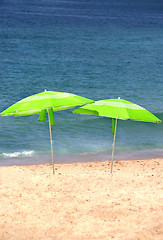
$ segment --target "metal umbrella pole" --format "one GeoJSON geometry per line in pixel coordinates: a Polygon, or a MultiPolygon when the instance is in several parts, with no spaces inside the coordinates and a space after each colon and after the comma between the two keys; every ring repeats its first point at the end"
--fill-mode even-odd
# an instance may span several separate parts
{"type": "Polygon", "coordinates": [[[111,167],[111,172],[112,174],[113,164],[114,155],[115,143],[116,134],[117,122],[117,117],[115,120],[115,127],[114,138],[112,146],[112,154],[111,167]]]}
{"type": "Polygon", "coordinates": [[[49,114],[49,110],[47,110],[48,112],[49,128],[50,135],[51,149],[52,162],[53,172],[53,176],[55,173],[54,169],[54,165],[53,152],[53,143],[54,143],[52,139],[52,135],[51,126],[49,114]]]}

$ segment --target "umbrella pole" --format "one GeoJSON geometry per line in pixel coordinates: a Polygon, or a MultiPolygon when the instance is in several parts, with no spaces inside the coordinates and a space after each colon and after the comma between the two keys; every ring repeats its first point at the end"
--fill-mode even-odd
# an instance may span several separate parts
{"type": "Polygon", "coordinates": [[[49,114],[49,110],[47,110],[48,112],[49,128],[50,135],[51,149],[52,162],[53,172],[53,176],[55,174],[54,167],[53,153],[53,144],[52,135],[51,126],[49,114]]]}
{"type": "Polygon", "coordinates": [[[114,138],[112,146],[112,154],[111,167],[111,172],[112,174],[113,164],[114,155],[115,141],[116,135],[117,121],[117,117],[115,120],[115,127],[114,138]]]}

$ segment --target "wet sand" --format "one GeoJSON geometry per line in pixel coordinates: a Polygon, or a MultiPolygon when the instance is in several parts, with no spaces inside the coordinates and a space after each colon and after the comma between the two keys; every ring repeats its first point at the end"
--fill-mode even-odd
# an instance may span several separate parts
{"type": "Polygon", "coordinates": [[[52,174],[52,165],[48,164],[43,165],[23,166],[16,166],[0,167],[0,240],[95,240],[121,239],[132,240],[163,240],[163,159],[158,159],[142,160],[122,161],[114,162],[112,176],[110,173],[110,162],[105,161],[101,162],[95,162],[64,164],[59,164],[55,165],[55,175],[52,174]]]}

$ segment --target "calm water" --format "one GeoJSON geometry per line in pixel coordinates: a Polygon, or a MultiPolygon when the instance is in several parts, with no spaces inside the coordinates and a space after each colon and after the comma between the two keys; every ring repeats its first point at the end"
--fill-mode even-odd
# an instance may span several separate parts
{"type": "MultiPolygon", "coordinates": [[[[0,112],[21,99],[33,94],[48,90],[69,92],[96,100],[119,97],[138,104],[148,109],[163,121],[163,60],[162,56],[163,50],[163,1],[159,0],[113,0],[90,1],[78,0],[47,0],[33,1],[8,0],[0,2],[0,88],[1,92],[0,99],[0,112]]],[[[113,137],[111,133],[111,119],[92,116],[74,115],[72,109],[55,113],[55,119],[56,125],[53,130],[55,162],[60,162],[96,160],[106,159],[110,160],[113,137]]],[[[42,123],[37,121],[38,115],[23,117],[0,117],[0,164],[15,164],[50,162],[50,148],[48,122],[42,123]]],[[[156,157],[163,156],[163,124],[158,124],[119,120],[117,130],[115,159],[124,159],[156,157]]]]}

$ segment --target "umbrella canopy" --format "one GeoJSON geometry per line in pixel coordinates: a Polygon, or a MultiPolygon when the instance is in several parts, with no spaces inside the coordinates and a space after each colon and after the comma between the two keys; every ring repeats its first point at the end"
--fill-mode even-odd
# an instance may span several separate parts
{"type": "Polygon", "coordinates": [[[75,113],[86,114],[90,114],[108,117],[121,119],[125,120],[129,119],[138,121],[142,121],[158,123],[162,121],[155,116],[155,115],[148,111],[144,108],[138,105],[128,101],[118,98],[120,99],[109,99],[97,101],[91,104],[88,104],[73,111],[75,113]]]}
{"type": "Polygon", "coordinates": [[[90,103],[93,103],[94,101],[74,94],[61,92],[47,91],[45,91],[34,95],[32,95],[19,101],[8,108],[1,113],[1,116],[22,116],[36,114],[40,114],[43,109],[48,109],[52,108],[53,111],[58,111],[67,109],[72,108],[78,105],[82,105],[90,103]]]}
{"type": "Polygon", "coordinates": [[[49,121],[49,126],[51,145],[52,157],[53,171],[53,175],[54,173],[53,154],[53,150],[52,143],[53,145],[51,130],[51,126],[55,126],[54,120],[54,116],[53,111],[59,111],[67,109],[86,104],[92,103],[95,101],[74,94],[62,92],[48,91],[44,90],[46,91],[33,95],[32,95],[19,101],[8,108],[2,112],[1,111],[1,116],[23,116],[27,115],[40,114],[39,119],[39,121],[41,121],[45,122],[46,118],[46,113],[48,113],[49,121]]]}
{"type": "Polygon", "coordinates": [[[96,115],[101,116],[108,117],[112,118],[112,132],[114,136],[113,146],[112,155],[111,172],[112,174],[112,169],[114,153],[115,140],[117,123],[117,119],[127,120],[128,119],[138,121],[143,121],[148,122],[159,123],[162,121],[159,119],[153,114],[144,108],[138,105],[128,101],[119,98],[117,99],[109,99],[97,101],[91,104],[88,104],[73,111],[73,113],[85,114],[90,115],[96,115]]]}

